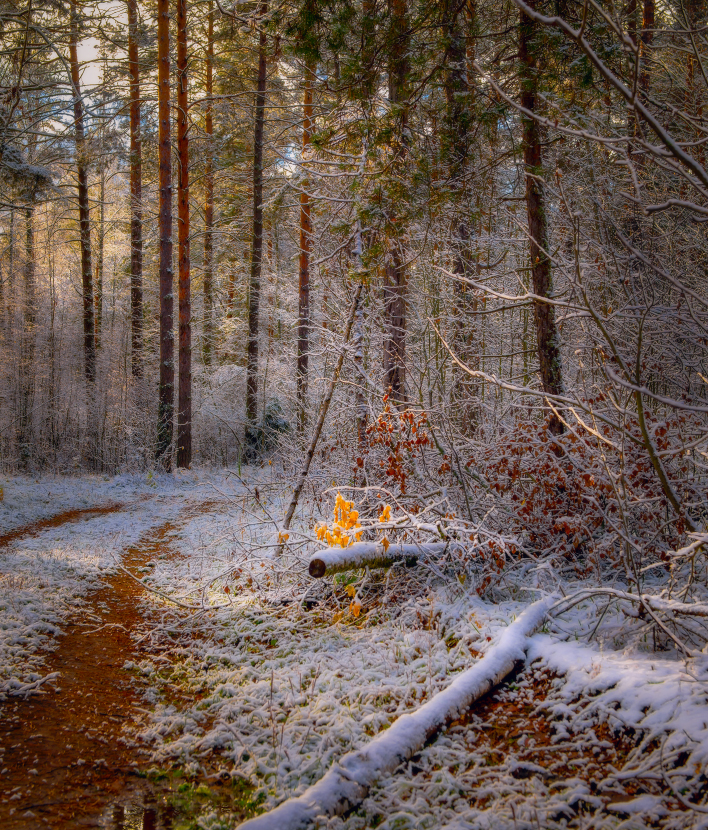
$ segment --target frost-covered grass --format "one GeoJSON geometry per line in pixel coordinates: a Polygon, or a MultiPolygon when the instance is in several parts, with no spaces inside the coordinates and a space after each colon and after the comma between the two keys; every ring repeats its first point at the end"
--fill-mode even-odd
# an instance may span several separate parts
{"type": "MultiPolygon", "coordinates": [[[[195,770],[216,751],[227,770],[253,784],[266,809],[303,792],[348,751],[362,747],[399,717],[421,705],[477,660],[497,633],[538,594],[516,586],[513,599],[489,603],[422,568],[382,575],[341,575],[314,585],[306,575],[307,547],[281,562],[270,559],[277,535],[255,498],[240,492],[228,511],[195,518],[181,531],[181,560],[157,564],[149,580],[156,588],[196,607],[192,612],[151,603],[159,658],[140,665],[154,681],[156,707],[141,739],[151,744],[154,761],[162,766],[177,762],[195,770]],[[351,613],[351,579],[364,606],[359,617],[351,613]],[[178,703],[171,692],[176,683],[187,694],[178,703]]],[[[701,818],[674,798],[661,772],[661,758],[673,786],[694,794],[701,791],[708,716],[705,694],[708,673],[694,660],[688,670],[675,653],[654,654],[650,644],[623,635],[623,615],[616,610],[601,615],[589,599],[532,639],[533,672],[505,693],[510,706],[527,706],[546,722],[548,747],[533,747],[534,742],[478,746],[483,730],[474,718],[449,730],[422,751],[409,767],[380,783],[352,816],[323,820],[323,826],[351,830],[375,826],[390,828],[665,827],[699,827],[701,818]],[[552,686],[536,699],[541,679],[558,675],[552,686]],[[589,776],[598,753],[602,775],[589,776]],[[583,640],[567,644],[575,630],[583,640]],[[538,763],[539,754],[557,764],[538,763]]],[[[260,488],[260,501],[273,517],[284,513],[285,492],[260,488]]],[[[293,537],[302,539],[321,516],[306,505],[293,537]]]]}
{"type": "Polygon", "coordinates": [[[56,515],[69,510],[78,510],[111,503],[127,501],[156,492],[158,488],[162,492],[175,487],[174,480],[167,476],[123,475],[111,477],[97,475],[77,477],[49,475],[38,478],[23,476],[0,476],[0,485],[3,489],[3,498],[0,502],[0,535],[21,527],[56,515]]]}
{"type": "MultiPolygon", "coordinates": [[[[236,476],[195,474],[125,488],[128,511],[91,518],[19,540],[0,554],[0,657],[4,689],[41,677],[43,653],[54,646],[63,622],[84,609],[85,598],[126,549],[151,528],[182,515],[169,541],[172,554],[155,558],[148,572],[137,574],[147,587],[178,600],[177,606],[156,593],[145,593],[140,603],[154,625],[142,644],[151,644],[152,657],[135,666],[149,682],[153,712],[137,738],[149,746],[156,767],[178,764],[187,773],[219,765],[254,788],[253,799],[268,809],[308,788],[347,752],[364,747],[403,714],[418,708],[475,662],[538,592],[510,580],[492,603],[425,567],[340,575],[314,583],[306,574],[314,524],[322,519],[318,499],[305,500],[282,561],[273,557],[290,490],[269,468],[245,471],[246,486],[236,476]],[[213,500],[213,505],[186,521],[185,507],[213,500]]],[[[708,740],[707,665],[699,657],[685,663],[674,651],[658,651],[618,606],[587,598],[531,639],[532,667],[509,685],[495,704],[488,702],[426,746],[406,768],[380,782],[351,816],[323,821],[323,826],[344,830],[420,828],[687,828],[707,826],[706,815],[681,803],[704,798],[708,740]]],[[[104,492],[88,479],[73,481],[78,490],[63,503],[93,505],[104,492]]],[[[39,505],[27,520],[35,520],[46,507],[39,505]]]]}
{"type": "Polygon", "coordinates": [[[444,827],[448,830],[514,830],[536,828],[705,828],[705,816],[682,803],[675,793],[693,801],[699,792],[705,796],[706,708],[706,671],[690,685],[682,665],[642,655],[618,655],[566,644],[549,635],[536,635],[531,642],[531,665],[502,690],[426,748],[398,776],[381,781],[352,817],[322,822],[330,829],[362,830],[373,826],[389,829],[444,827]]]}
{"type": "Polygon", "coordinates": [[[127,508],[119,512],[86,518],[43,530],[34,535],[19,538],[0,550],[0,698],[40,679],[48,651],[56,649],[62,628],[70,618],[76,620],[89,613],[85,601],[87,594],[100,586],[102,577],[114,570],[124,551],[152,528],[177,517],[191,499],[201,496],[207,486],[211,496],[213,477],[198,478],[193,476],[151,478],[122,476],[107,482],[91,477],[42,479],[37,482],[23,478],[4,479],[5,499],[0,504],[3,530],[22,526],[70,509],[95,506],[108,501],[126,501],[127,508]]]}

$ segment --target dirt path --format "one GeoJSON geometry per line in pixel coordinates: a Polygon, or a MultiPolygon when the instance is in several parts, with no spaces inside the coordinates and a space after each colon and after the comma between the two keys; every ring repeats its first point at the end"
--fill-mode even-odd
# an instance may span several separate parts
{"type": "MultiPolygon", "coordinates": [[[[136,600],[142,591],[138,583],[122,572],[115,575],[103,587],[88,598],[91,612],[101,621],[87,627],[85,614],[66,629],[57,649],[47,660],[46,672],[60,672],[57,688],[44,687],[46,693],[25,699],[10,698],[0,708],[0,826],[5,830],[51,828],[171,826],[169,807],[159,811],[160,792],[138,773],[145,762],[137,750],[122,738],[124,725],[137,722],[145,705],[132,675],[123,668],[126,660],[140,660],[141,654],[130,635],[145,625],[136,600]],[[142,824],[133,825],[123,805],[130,792],[145,804],[142,824]]],[[[167,537],[191,518],[213,507],[214,501],[187,506],[177,520],[169,521],[145,534],[138,543],[124,552],[123,564],[134,570],[154,558],[175,555],[167,537]]],[[[120,510],[120,504],[101,508],[67,512],[0,538],[1,544],[70,521],[120,510]]]]}
{"type": "Polygon", "coordinates": [[[0,548],[5,547],[15,540],[35,535],[46,529],[60,526],[100,515],[104,515],[117,512],[125,508],[124,503],[112,503],[107,505],[85,508],[68,510],[50,517],[19,527],[0,536],[0,548]]]}

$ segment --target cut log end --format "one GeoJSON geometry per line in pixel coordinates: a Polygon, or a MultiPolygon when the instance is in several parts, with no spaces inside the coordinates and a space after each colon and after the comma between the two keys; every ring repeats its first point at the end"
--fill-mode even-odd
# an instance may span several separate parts
{"type": "Polygon", "coordinates": [[[317,558],[312,558],[309,564],[309,575],[314,578],[321,578],[325,575],[326,571],[326,566],[325,562],[321,559],[317,558]]]}

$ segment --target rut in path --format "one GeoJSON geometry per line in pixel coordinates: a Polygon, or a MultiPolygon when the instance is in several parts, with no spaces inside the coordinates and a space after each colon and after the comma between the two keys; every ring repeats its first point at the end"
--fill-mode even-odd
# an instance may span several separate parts
{"type": "MultiPolygon", "coordinates": [[[[60,673],[58,688],[43,687],[46,693],[25,699],[11,698],[0,705],[0,826],[5,830],[29,830],[35,828],[71,828],[112,826],[98,821],[102,813],[115,812],[113,826],[122,827],[120,796],[146,787],[146,782],[135,775],[142,762],[135,749],[122,739],[124,725],[138,721],[143,703],[129,673],[123,667],[126,660],[141,658],[130,635],[144,623],[136,602],[142,590],[136,581],[121,571],[106,580],[107,585],[88,597],[91,612],[102,620],[89,628],[77,618],[58,640],[58,649],[47,658],[46,671],[60,673]]],[[[178,518],[147,532],[137,544],[124,551],[122,563],[132,570],[159,556],[172,553],[166,537],[190,519],[216,505],[212,500],[188,507],[178,518]]],[[[67,522],[93,514],[115,512],[121,506],[113,505],[103,508],[61,514],[67,522]]],[[[26,536],[62,523],[59,516],[24,528],[26,536]]]]}
{"type": "Polygon", "coordinates": [[[50,517],[19,527],[0,536],[0,548],[5,547],[17,539],[35,535],[46,529],[58,527],[67,524],[100,515],[104,515],[117,512],[126,506],[121,503],[113,503],[102,506],[68,510],[50,517]]]}

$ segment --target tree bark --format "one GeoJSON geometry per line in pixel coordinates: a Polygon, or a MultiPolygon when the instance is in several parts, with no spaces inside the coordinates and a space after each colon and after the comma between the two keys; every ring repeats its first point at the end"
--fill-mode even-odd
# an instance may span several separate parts
{"type": "MultiPolygon", "coordinates": [[[[310,314],[310,283],[309,262],[312,232],[310,200],[308,189],[309,182],[306,175],[302,182],[300,198],[300,233],[299,278],[298,331],[297,367],[298,426],[300,434],[304,432],[306,420],[306,402],[308,382],[309,336],[310,314]]],[[[311,139],[312,131],[314,62],[306,64],[303,106],[302,157],[304,163],[311,139]]]]}
{"type": "MultiPolygon", "coordinates": [[[[541,138],[538,124],[533,118],[522,115],[523,131],[523,146],[526,181],[526,197],[533,292],[539,298],[549,298],[552,293],[551,261],[547,253],[549,249],[546,204],[542,176],[543,172],[541,138]]],[[[556,326],[554,307],[542,299],[535,299],[533,303],[538,355],[542,385],[545,392],[552,395],[562,395],[564,391],[558,331],[556,326]]],[[[538,90],[536,26],[533,20],[521,11],[520,22],[519,55],[521,63],[521,106],[532,113],[536,111],[538,90]]],[[[557,435],[563,433],[563,422],[552,412],[549,427],[551,432],[557,435]]],[[[535,9],[535,0],[529,3],[535,9]]]]}
{"type": "Polygon", "coordinates": [[[647,95],[650,89],[650,73],[648,65],[649,56],[653,40],[655,23],[655,4],[654,0],[644,0],[643,5],[643,11],[642,30],[640,48],[640,58],[641,60],[639,82],[642,92],[647,95]]]}
{"type": "Polygon", "coordinates": [[[88,176],[88,166],[86,154],[83,99],[81,93],[77,46],[79,38],[79,26],[77,0],[70,0],[70,38],[69,42],[71,79],[73,88],[73,97],[76,161],[77,167],[79,220],[80,232],[82,285],[84,349],[84,371],[87,383],[94,384],[96,376],[95,326],[92,267],[88,176]]]}
{"type": "Polygon", "coordinates": [[[17,438],[20,454],[21,465],[26,468],[31,455],[32,435],[32,416],[35,368],[36,291],[35,276],[34,213],[34,199],[30,196],[30,203],[25,210],[25,221],[26,225],[25,242],[23,316],[20,370],[20,385],[19,408],[17,424],[17,438]]]}
{"type": "Polygon", "coordinates": [[[376,50],[375,37],[375,0],[363,0],[362,7],[361,41],[362,71],[361,94],[365,101],[370,103],[377,84],[378,76],[377,67],[375,59],[376,50]]]}
{"type": "MultiPolygon", "coordinates": [[[[265,108],[266,76],[267,69],[266,54],[267,39],[264,29],[261,25],[259,36],[257,87],[255,106],[253,184],[252,243],[248,306],[247,380],[246,399],[246,418],[250,426],[254,425],[257,417],[258,372],[258,346],[260,287],[262,260],[263,226],[262,194],[263,186],[263,147],[265,108]]],[[[267,11],[267,3],[261,3],[258,17],[262,21],[267,11]]]]}
{"type": "Polygon", "coordinates": [[[8,269],[7,296],[7,320],[8,318],[7,331],[8,337],[11,338],[14,326],[14,307],[13,303],[15,291],[15,237],[14,233],[15,219],[15,208],[11,207],[10,212],[9,235],[8,269]]]}
{"type": "Polygon", "coordinates": [[[140,80],[138,46],[138,25],[137,0],[127,0],[128,22],[128,59],[130,82],[130,149],[131,245],[130,283],[131,287],[131,372],[134,379],[143,377],[143,365],[142,361],[143,339],[142,236],[142,220],[141,117],[140,80]]]}
{"type": "Polygon", "coordinates": [[[186,0],[177,0],[177,78],[178,82],[177,111],[179,176],[178,181],[178,263],[179,285],[179,380],[177,434],[177,467],[189,468],[192,457],[192,438],[191,431],[192,409],[191,374],[191,327],[190,258],[189,171],[187,66],[188,62],[187,29],[187,9],[186,0]]]}
{"type": "MultiPolygon", "coordinates": [[[[357,431],[357,443],[359,452],[363,453],[367,443],[366,430],[367,426],[366,375],[364,368],[364,313],[362,300],[359,294],[356,305],[353,342],[354,348],[354,363],[357,376],[355,381],[356,385],[355,404],[357,431]]],[[[357,220],[354,253],[356,276],[363,286],[366,276],[363,261],[363,243],[360,220],[357,220]]]]}
{"type": "Polygon", "coordinates": [[[334,547],[319,551],[312,556],[308,565],[308,574],[314,578],[320,578],[351,570],[366,568],[374,569],[387,568],[402,562],[409,566],[415,565],[420,558],[433,557],[443,553],[448,546],[448,542],[441,542],[410,544],[392,543],[386,549],[381,542],[369,541],[367,542],[356,542],[343,549],[334,547]]]}
{"type": "Polygon", "coordinates": [[[206,367],[211,365],[213,342],[213,282],[214,278],[213,255],[214,187],[213,108],[213,69],[214,47],[214,17],[213,0],[209,1],[206,61],[206,99],[205,128],[206,140],[205,199],[204,273],[203,286],[204,314],[204,331],[203,360],[206,367]]]}
{"type": "MultiPolygon", "coordinates": [[[[391,205],[387,232],[391,240],[391,249],[385,266],[384,283],[385,333],[384,356],[384,392],[390,391],[392,401],[398,406],[406,401],[405,385],[407,278],[396,221],[396,209],[391,205]]],[[[410,35],[408,28],[406,0],[389,0],[391,22],[389,48],[389,98],[397,136],[396,161],[393,168],[400,168],[405,157],[407,146],[409,59],[410,35]]]]}
{"type": "Polygon", "coordinates": [[[171,151],[170,108],[170,63],[169,0],[157,0],[158,30],[158,113],[159,127],[158,131],[159,149],[159,281],[160,303],[160,368],[158,410],[158,428],[156,456],[163,461],[167,470],[171,469],[171,457],[173,437],[174,397],[173,269],[171,151]]]}
{"type": "MultiPolygon", "coordinates": [[[[627,31],[633,43],[637,44],[637,0],[628,0],[625,10],[627,21],[627,31]]],[[[628,106],[627,119],[627,134],[630,140],[636,135],[637,123],[636,112],[632,106],[628,106]]],[[[633,85],[633,80],[631,74],[635,67],[636,55],[632,51],[629,61],[630,76],[628,79],[628,84],[631,89],[633,85]]]]}
{"type": "MultiPolygon", "coordinates": [[[[686,108],[689,114],[700,122],[703,117],[703,98],[702,85],[696,85],[695,81],[696,71],[699,66],[699,61],[693,48],[700,48],[696,32],[701,15],[705,14],[706,8],[705,0],[687,0],[685,10],[687,27],[691,32],[691,45],[687,50],[688,54],[687,58],[686,99],[686,108]]],[[[703,132],[699,129],[694,131],[692,140],[696,141],[695,154],[698,162],[705,167],[705,146],[702,140],[703,132]]]]}
{"type": "Polygon", "coordinates": [[[102,158],[100,169],[100,192],[99,221],[97,237],[97,246],[95,294],[95,335],[96,351],[100,349],[101,344],[103,305],[104,248],[105,232],[105,168],[102,158]]]}
{"type": "MultiPolygon", "coordinates": [[[[472,114],[470,94],[468,55],[465,34],[460,19],[462,10],[456,0],[449,0],[444,10],[443,31],[447,69],[444,82],[446,99],[446,122],[443,137],[443,153],[447,166],[450,187],[458,214],[454,217],[452,227],[453,273],[458,277],[454,285],[457,319],[455,330],[455,348],[463,362],[476,370],[479,366],[476,332],[475,305],[470,296],[470,290],[465,280],[470,275],[470,231],[463,199],[464,179],[468,163],[472,114]]],[[[459,371],[453,382],[452,397],[461,407],[463,424],[469,434],[473,432],[479,420],[478,384],[459,371]]],[[[468,3],[469,28],[474,30],[476,23],[476,7],[474,3],[468,3]]]]}

